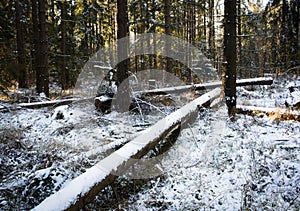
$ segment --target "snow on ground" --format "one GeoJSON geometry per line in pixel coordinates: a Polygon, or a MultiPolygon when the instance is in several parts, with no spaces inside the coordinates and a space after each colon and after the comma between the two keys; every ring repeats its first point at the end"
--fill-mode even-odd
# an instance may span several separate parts
{"type": "Polygon", "coordinates": [[[75,104],[60,106],[56,108],[30,109],[15,110],[10,112],[0,112],[0,147],[1,151],[0,158],[0,210],[29,209],[35,206],[48,196],[67,184],[72,179],[112,152],[115,148],[135,137],[138,132],[155,122],[160,118],[159,115],[155,117],[149,116],[145,116],[146,125],[138,115],[120,114],[113,112],[104,116],[96,111],[93,104],[89,103],[87,104],[75,104]]]}
{"type": "MultiPolygon", "coordinates": [[[[125,176],[118,179],[113,188],[109,187],[96,198],[93,203],[87,206],[88,210],[130,209],[137,210],[203,210],[207,209],[226,210],[248,209],[255,210],[300,210],[300,148],[300,123],[292,121],[271,121],[267,116],[253,117],[242,115],[237,115],[237,122],[228,122],[225,106],[211,110],[204,110],[193,124],[182,130],[177,142],[164,154],[158,168],[165,170],[161,176],[141,182],[140,188],[131,184],[139,181],[129,181],[125,176]],[[122,186],[127,183],[134,191],[130,192],[122,186]]],[[[33,109],[25,109],[8,112],[0,112],[0,147],[1,151],[0,160],[0,210],[28,210],[59,189],[111,152],[121,144],[131,139],[148,126],[155,122],[165,114],[161,113],[157,116],[146,115],[142,118],[137,114],[120,114],[115,112],[105,115],[99,114],[94,108],[92,104],[73,104],[55,108],[33,109]]],[[[283,83],[270,86],[259,86],[238,88],[239,104],[274,107],[279,106],[285,106],[285,101],[290,102],[295,99],[283,83]]]]}
{"type": "MultiPolygon", "coordinates": [[[[255,116],[237,115],[237,122],[228,121],[225,106],[214,110],[207,110],[199,115],[194,124],[182,131],[176,143],[164,156],[160,164],[160,169],[164,169],[164,173],[160,176],[149,180],[145,180],[140,191],[137,184],[136,190],[130,190],[137,182],[126,182],[126,177],[120,178],[113,187],[122,186],[121,190],[113,189],[114,194],[110,195],[104,191],[94,201],[88,209],[92,210],[101,207],[106,210],[217,210],[300,210],[300,123],[293,121],[274,121],[265,116],[255,116]],[[132,194],[125,197],[120,197],[126,190],[132,194]]],[[[282,84],[277,84],[270,86],[239,88],[240,103],[246,102],[251,105],[276,107],[275,103],[284,105],[285,100],[290,99],[290,94],[282,84]]]]}
{"type": "Polygon", "coordinates": [[[203,210],[207,209],[220,210],[237,210],[241,209],[260,210],[298,210],[300,206],[299,192],[300,188],[300,124],[296,122],[274,122],[264,118],[239,115],[236,123],[228,122],[224,107],[218,110],[203,117],[199,117],[193,127],[184,130],[173,148],[167,154],[162,162],[162,166],[165,170],[164,179],[158,178],[154,179],[149,187],[129,198],[129,204],[123,205],[125,209],[144,210],[203,210]]]}

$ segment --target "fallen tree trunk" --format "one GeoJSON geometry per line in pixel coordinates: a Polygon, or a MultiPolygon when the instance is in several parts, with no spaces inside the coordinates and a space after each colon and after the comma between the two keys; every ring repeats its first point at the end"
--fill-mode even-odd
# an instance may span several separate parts
{"type": "MultiPolygon", "coordinates": [[[[199,84],[185,85],[183,86],[169,87],[157,89],[138,91],[133,92],[133,95],[138,97],[145,96],[162,95],[178,93],[182,93],[188,91],[198,91],[202,90],[211,89],[222,86],[222,82],[220,81],[216,81],[218,82],[214,82],[199,84]]],[[[258,78],[244,79],[237,80],[236,85],[239,86],[260,85],[270,85],[273,83],[273,79],[270,77],[262,77],[258,78]]],[[[108,113],[111,106],[112,98],[104,96],[101,96],[96,98],[94,103],[97,109],[101,110],[104,113],[108,113]]]]}
{"type": "Polygon", "coordinates": [[[93,100],[93,98],[83,98],[85,99],[79,98],[70,98],[72,99],[67,99],[55,100],[40,102],[26,103],[22,103],[18,104],[18,107],[21,108],[29,108],[33,109],[52,106],[58,107],[56,106],[66,105],[70,104],[74,102],[80,102],[93,100]]]}
{"type": "MultiPolygon", "coordinates": [[[[187,85],[183,86],[171,87],[141,91],[137,91],[132,94],[137,95],[143,95],[147,94],[152,95],[175,93],[179,93],[184,92],[189,90],[191,91],[200,90],[211,89],[222,86],[222,82],[218,81],[219,82],[215,82],[200,84],[187,85]]],[[[78,98],[72,98],[70,99],[66,99],[49,101],[39,102],[27,103],[23,103],[17,104],[13,106],[9,106],[4,108],[0,108],[0,111],[4,111],[17,110],[23,108],[28,108],[33,109],[52,106],[57,106],[66,105],[70,104],[74,102],[78,102],[90,100],[95,100],[91,98],[84,99],[78,98]]],[[[260,77],[262,78],[257,78],[245,79],[237,80],[237,86],[260,85],[270,85],[273,83],[273,79],[270,77],[260,77]]],[[[107,105],[105,105],[106,109],[107,105]]]]}
{"type": "MultiPolygon", "coordinates": [[[[214,82],[199,84],[185,85],[183,86],[171,87],[156,89],[141,91],[134,92],[134,94],[141,95],[148,94],[152,95],[159,94],[181,93],[189,90],[191,91],[200,90],[211,89],[222,86],[222,82],[220,81],[216,81],[218,82],[214,82]]],[[[262,77],[258,78],[242,79],[236,81],[236,86],[240,86],[259,85],[270,85],[273,83],[273,79],[270,77],[262,77]]]]}
{"type": "Polygon", "coordinates": [[[242,106],[240,105],[236,107],[236,112],[241,114],[254,115],[265,114],[274,120],[291,120],[300,121],[300,113],[298,110],[294,110],[282,108],[270,108],[251,106],[242,106]]]}
{"type": "Polygon", "coordinates": [[[94,197],[106,186],[110,184],[127,169],[135,163],[159,142],[181,124],[186,123],[195,112],[197,112],[198,108],[208,104],[214,99],[219,97],[221,92],[221,88],[217,88],[203,95],[191,102],[159,121],[151,127],[147,129],[143,133],[126,144],[121,148],[102,160],[82,174],[70,182],[67,186],[44,200],[41,204],[34,208],[33,210],[39,210],[43,211],[48,210],[78,210],[84,207],[84,205],[93,200],[94,197]]]}
{"type": "MultiPolygon", "coordinates": [[[[137,95],[143,95],[147,94],[152,95],[175,93],[179,93],[184,92],[189,90],[191,91],[200,90],[211,89],[222,86],[222,82],[218,81],[219,82],[215,82],[199,84],[187,85],[183,86],[171,87],[141,91],[137,91],[132,94],[137,95]]],[[[14,106],[7,107],[2,109],[0,107],[0,111],[13,110],[17,110],[23,108],[28,108],[33,109],[52,106],[57,106],[66,105],[70,104],[74,102],[78,102],[90,100],[94,100],[91,98],[86,99],[76,98],[70,98],[72,99],[67,99],[48,101],[41,102],[25,103],[21,103],[14,106]]],[[[237,80],[237,86],[260,85],[270,85],[273,83],[273,79],[269,77],[260,77],[262,78],[257,78],[245,79],[237,80]]]]}
{"type": "Polygon", "coordinates": [[[71,103],[77,100],[80,100],[76,98],[72,98],[74,99],[66,99],[58,100],[48,101],[40,102],[26,103],[22,103],[18,104],[19,107],[26,108],[30,108],[34,109],[35,108],[39,108],[51,106],[57,105],[57,106],[70,104],[71,103]]]}

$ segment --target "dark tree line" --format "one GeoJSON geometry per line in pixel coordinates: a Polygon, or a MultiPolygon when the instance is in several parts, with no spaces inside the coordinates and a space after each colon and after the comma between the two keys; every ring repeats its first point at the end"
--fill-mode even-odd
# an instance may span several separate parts
{"type": "MultiPolygon", "coordinates": [[[[42,0],[18,0],[8,1],[0,0],[0,83],[1,87],[6,87],[17,81],[20,87],[35,87],[37,92],[49,95],[49,88],[60,86],[64,90],[72,88],[81,69],[86,61],[100,48],[119,38],[129,34],[135,38],[140,34],[149,32],[164,33],[176,36],[189,42],[198,47],[213,63],[213,67],[217,68],[220,75],[225,67],[232,66],[227,62],[224,66],[223,49],[230,49],[226,43],[231,42],[236,43],[236,72],[235,77],[248,77],[260,75],[264,73],[281,73],[299,66],[299,0],[272,0],[264,9],[258,4],[254,4],[245,0],[238,0],[235,7],[236,13],[234,19],[236,26],[236,41],[228,41],[229,37],[222,34],[228,25],[228,15],[216,0],[190,0],[184,1],[176,0],[172,1],[164,0],[136,0],[120,1],[108,0],[104,1],[94,0],[62,0],[58,1],[42,0]]],[[[126,61],[127,72],[121,70],[118,74],[120,79],[126,77],[129,71],[133,73],[148,68],[162,68],[174,73],[188,83],[193,82],[194,78],[191,74],[190,70],[183,65],[171,59],[153,55],[141,55],[126,61]]],[[[154,44],[151,48],[157,48],[154,44]]],[[[231,25],[228,29],[233,29],[231,25]]]]}

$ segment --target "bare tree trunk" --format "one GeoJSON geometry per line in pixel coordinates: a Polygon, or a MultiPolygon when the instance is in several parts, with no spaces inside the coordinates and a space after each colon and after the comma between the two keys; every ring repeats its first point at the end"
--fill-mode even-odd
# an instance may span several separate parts
{"type": "MultiPolygon", "coordinates": [[[[152,0],[152,19],[155,20],[156,20],[156,16],[155,12],[156,6],[156,1],[154,0],[152,0]]],[[[152,64],[153,64],[151,68],[153,69],[157,69],[157,55],[155,54],[151,56],[153,61],[152,60],[152,64]]],[[[155,36],[156,30],[156,25],[153,25],[152,31],[153,35],[153,40],[155,41],[156,39],[156,34],[155,36]]],[[[156,42],[154,42],[153,43],[153,49],[155,53],[157,50],[156,42]]],[[[153,71],[151,71],[152,75],[151,73],[151,78],[154,78],[155,77],[153,71]]]]}
{"type": "Polygon", "coordinates": [[[120,112],[123,112],[128,111],[130,102],[129,97],[129,85],[127,80],[124,80],[128,77],[129,61],[130,63],[128,56],[129,38],[128,36],[129,30],[127,23],[128,23],[127,4],[127,0],[117,0],[117,27],[118,25],[117,33],[117,37],[118,41],[117,46],[117,54],[118,58],[117,71],[118,93],[119,96],[117,108],[120,112]],[[122,88],[120,88],[121,83],[122,84],[122,88]],[[123,39],[127,37],[128,39],[123,39]],[[126,106],[124,105],[128,105],[128,107],[126,106]]]}
{"type": "MultiPolygon", "coordinates": [[[[164,0],[165,20],[165,34],[167,35],[171,35],[171,25],[170,8],[170,0],[164,0]]],[[[167,57],[166,60],[166,71],[170,73],[172,72],[172,63],[171,58],[167,57]]],[[[167,55],[170,51],[171,49],[171,40],[167,39],[167,40],[166,44],[165,49],[167,55]]]]}
{"type": "Polygon", "coordinates": [[[43,92],[47,96],[49,96],[49,82],[48,61],[48,48],[46,26],[46,0],[38,0],[38,6],[39,26],[39,48],[40,50],[39,61],[37,61],[37,69],[39,69],[40,74],[38,78],[36,79],[40,81],[41,87],[36,90],[40,93],[43,92]]]}
{"type": "Polygon", "coordinates": [[[280,54],[281,52],[280,67],[284,70],[286,70],[287,66],[287,46],[288,48],[287,41],[287,37],[288,37],[287,33],[288,29],[287,31],[288,25],[287,27],[288,21],[287,23],[288,9],[288,5],[287,0],[283,0],[282,3],[282,16],[280,34],[280,54]]]}
{"type": "Polygon", "coordinates": [[[242,31],[241,14],[242,16],[241,11],[241,6],[242,0],[237,0],[237,5],[238,3],[237,8],[238,6],[237,11],[238,9],[237,13],[238,17],[237,18],[238,30],[237,28],[238,40],[238,59],[239,73],[239,77],[242,78],[242,64],[243,66],[242,60],[243,62],[242,57],[242,38],[241,40],[242,31]]]}
{"type": "MultiPolygon", "coordinates": [[[[129,30],[127,24],[128,20],[127,9],[127,0],[117,0],[117,7],[118,11],[117,16],[117,26],[118,24],[117,39],[119,40],[123,38],[128,37],[128,34],[129,30]]],[[[118,45],[118,63],[119,61],[117,68],[117,79],[119,83],[121,83],[127,78],[128,64],[127,56],[128,54],[128,44],[127,42],[123,42],[118,45]]]]}
{"type": "Polygon", "coordinates": [[[15,3],[15,9],[16,29],[17,44],[18,60],[19,70],[18,77],[19,87],[24,88],[28,87],[27,80],[26,59],[25,43],[24,32],[23,20],[21,20],[22,18],[22,14],[19,0],[16,0],[15,3]]]}
{"type": "Polygon", "coordinates": [[[32,13],[33,29],[34,51],[35,70],[36,74],[36,89],[37,93],[45,93],[46,96],[49,96],[49,84],[48,61],[48,49],[47,45],[46,22],[46,0],[32,0],[32,13]]]}
{"type": "Polygon", "coordinates": [[[65,90],[69,88],[68,85],[68,80],[67,82],[68,74],[66,64],[66,11],[66,2],[61,2],[61,55],[62,53],[61,60],[61,85],[63,90],[65,90]]]}
{"type": "Polygon", "coordinates": [[[32,15],[33,33],[33,49],[33,58],[34,64],[33,66],[35,70],[36,85],[36,89],[37,93],[41,93],[42,91],[42,84],[40,79],[41,75],[40,70],[38,67],[38,64],[40,60],[40,50],[39,46],[40,42],[39,35],[39,29],[38,10],[38,0],[32,0],[32,15]]]}
{"type": "Polygon", "coordinates": [[[209,53],[210,59],[215,60],[215,31],[214,26],[215,28],[214,19],[214,0],[209,0],[209,53]]]}
{"type": "MultiPolygon", "coordinates": [[[[206,13],[204,13],[203,16],[203,39],[205,43],[204,42],[204,46],[203,49],[206,54],[207,52],[207,25],[206,21],[207,17],[206,18],[206,13]]],[[[203,2],[203,7],[207,8],[206,7],[206,1],[203,2]]]]}
{"type": "Polygon", "coordinates": [[[228,109],[228,114],[231,119],[235,116],[236,100],[236,0],[225,0],[224,17],[224,65],[223,82],[225,94],[225,98],[228,109]]]}

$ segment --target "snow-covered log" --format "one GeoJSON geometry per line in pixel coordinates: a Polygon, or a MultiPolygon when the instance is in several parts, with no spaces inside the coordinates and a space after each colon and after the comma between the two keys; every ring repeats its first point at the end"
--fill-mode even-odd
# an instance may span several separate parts
{"type": "MultiPolygon", "coordinates": [[[[218,82],[213,82],[200,84],[184,85],[183,86],[171,87],[156,89],[149,90],[143,91],[138,91],[134,93],[136,94],[161,94],[178,93],[190,90],[200,90],[211,89],[222,86],[222,82],[220,81],[216,81],[218,82]]],[[[269,77],[258,77],[260,78],[241,79],[236,81],[236,86],[240,86],[259,85],[271,85],[273,82],[273,78],[269,77]]]]}
{"type": "Polygon", "coordinates": [[[197,112],[199,107],[209,104],[214,99],[219,97],[221,92],[221,88],[217,88],[203,95],[162,119],[151,127],[147,129],[141,134],[126,144],[121,148],[102,160],[82,174],[73,180],[65,187],[44,200],[41,204],[34,208],[35,211],[42,210],[40,211],[53,210],[79,210],[84,207],[84,205],[93,200],[94,196],[102,189],[106,186],[110,184],[120,175],[140,158],[146,154],[149,150],[155,147],[155,145],[181,124],[185,123],[191,117],[193,113],[197,112]]]}
{"type": "Polygon", "coordinates": [[[33,109],[52,106],[57,106],[66,105],[70,104],[74,102],[78,102],[92,100],[93,98],[86,99],[76,98],[70,98],[72,99],[67,99],[55,100],[39,102],[27,103],[22,103],[18,104],[18,107],[21,108],[29,108],[33,109]]]}
{"type": "Polygon", "coordinates": [[[268,108],[264,107],[248,106],[242,106],[240,105],[236,107],[236,112],[242,114],[252,115],[265,114],[271,118],[271,119],[282,120],[293,120],[300,121],[300,112],[299,110],[295,110],[283,108],[268,108]]]}

